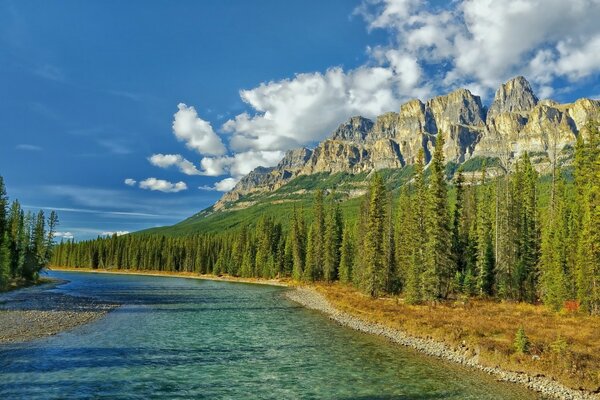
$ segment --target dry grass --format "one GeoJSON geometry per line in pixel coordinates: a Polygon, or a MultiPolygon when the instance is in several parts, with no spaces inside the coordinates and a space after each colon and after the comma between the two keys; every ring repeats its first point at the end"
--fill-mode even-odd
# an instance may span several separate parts
{"type": "Polygon", "coordinates": [[[480,362],[490,366],[498,366],[505,369],[549,376],[572,388],[583,388],[594,391],[600,389],[600,318],[570,313],[556,314],[542,306],[520,303],[497,302],[472,299],[431,305],[415,306],[404,304],[400,298],[390,298],[372,299],[351,288],[339,284],[327,285],[321,284],[316,287],[337,308],[367,320],[384,324],[412,335],[441,341],[453,346],[465,344],[479,355],[480,362]],[[529,354],[523,355],[516,354],[513,345],[515,333],[522,325],[531,343],[529,354]]]}

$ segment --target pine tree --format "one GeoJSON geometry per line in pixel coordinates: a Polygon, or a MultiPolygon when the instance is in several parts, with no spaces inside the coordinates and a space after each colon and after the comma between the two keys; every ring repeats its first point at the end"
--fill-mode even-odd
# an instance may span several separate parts
{"type": "Polygon", "coordinates": [[[595,315],[600,314],[600,183],[600,134],[597,124],[588,124],[584,132],[588,135],[587,142],[578,144],[576,152],[576,177],[577,199],[579,203],[578,217],[580,218],[577,250],[576,269],[577,296],[584,310],[595,315]]]}
{"type": "Polygon", "coordinates": [[[316,191],[313,203],[312,241],[314,241],[310,244],[312,252],[311,257],[312,264],[306,267],[311,269],[312,278],[309,280],[319,280],[323,277],[323,273],[325,256],[325,224],[324,201],[324,192],[320,189],[316,191]]]}
{"type": "Polygon", "coordinates": [[[339,206],[335,201],[333,195],[330,195],[330,201],[325,220],[325,227],[324,248],[325,252],[324,257],[324,278],[326,282],[331,282],[337,279],[340,260],[340,250],[342,238],[342,218],[339,206]]]}
{"type": "Polygon", "coordinates": [[[0,243],[0,290],[4,289],[8,286],[10,279],[10,273],[11,261],[10,256],[9,239],[8,234],[6,231],[3,236],[3,240],[0,243]]]}
{"type": "Polygon", "coordinates": [[[412,249],[408,265],[406,269],[405,292],[406,303],[413,304],[420,303],[423,299],[422,284],[422,273],[425,262],[425,249],[427,242],[427,215],[426,211],[427,199],[427,194],[424,177],[424,154],[422,149],[418,154],[417,161],[415,168],[415,194],[410,206],[411,212],[408,222],[411,228],[408,232],[406,239],[412,249]]]}
{"type": "Polygon", "coordinates": [[[541,256],[539,264],[540,278],[542,298],[547,306],[556,311],[560,310],[568,296],[566,271],[567,267],[567,248],[566,248],[568,237],[567,229],[568,217],[565,205],[565,195],[564,182],[558,172],[558,178],[556,184],[553,184],[553,191],[550,205],[547,212],[547,224],[545,228],[542,232],[541,256]]]}
{"type": "Polygon", "coordinates": [[[296,280],[301,280],[304,275],[306,251],[306,235],[305,231],[304,218],[294,208],[291,231],[291,235],[293,262],[293,266],[292,277],[296,280]]]}
{"type": "Polygon", "coordinates": [[[8,217],[8,198],[5,186],[3,177],[0,175],[0,244],[4,239],[7,231],[8,217]]]}
{"type": "Polygon", "coordinates": [[[372,297],[376,297],[383,291],[384,277],[384,255],[383,246],[385,234],[386,206],[386,191],[383,180],[380,174],[374,173],[369,190],[369,204],[366,235],[364,248],[365,254],[365,280],[363,283],[363,290],[372,297]]]}
{"type": "Polygon", "coordinates": [[[486,185],[486,170],[484,166],[477,206],[477,221],[475,234],[477,239],[477,257],[476,261],[477,283],[477,290],[480,295],[488,296],[492,294],[493,280],[493,270],[494,266],[492,234],[492,225],[490,217],[491,202],[490,189],[486,185]]]}
{"type": "Polygon", "coordinates": [[[450,216],[447,204],[447,188],[445,179],[443,146],[445,141],[441,132],[437,134],[435,150],[430,167],[431,174],[427,200],[427,222],[426,226],[427,236],[424,271],[422,277],[422,292],[425,299],[432,301],[440,298],[444,298],[448,295],[451,282],[456,270],[451,251],[451,239],[450,216]]]}
{"type": "Polygon", "coordinates": [[[352,227],[348,223],[344,224],[342,239],[340,259],[339,276],[339,280],[344,283],[348,283],[352,282],[352,271],[353,263],[355,256],[353,247],[354,239],[352,233],[352,227]]]}
{"type": "Polygon", "coordinates": [[[464,177],[462,167],[459,167],[455,181],[456,195],[456,199],[453,212],[452,225],[452,252],[453,262],[456,267],[455,282],[453,286],[455,291],[460,291],[466,269],[467,258],[466,249],[466,240],[464,231],[465,219],[463,215],[464,207],[464,177]]]}

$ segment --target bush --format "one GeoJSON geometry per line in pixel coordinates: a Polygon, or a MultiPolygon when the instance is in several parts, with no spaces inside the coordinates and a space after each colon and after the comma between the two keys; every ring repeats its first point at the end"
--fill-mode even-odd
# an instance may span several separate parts
{"type": "Polygon", "coordinates": [[[517,353],[523,354],[527,354],[529,351],[530,343],[528,338],[523,327],[521,326],[517,331],[516,335],[515,336],[514,347],[517,353]]]}

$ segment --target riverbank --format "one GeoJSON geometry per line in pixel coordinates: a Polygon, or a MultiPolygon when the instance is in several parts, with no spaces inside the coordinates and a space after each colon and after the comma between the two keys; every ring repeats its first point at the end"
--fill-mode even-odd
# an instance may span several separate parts
{"type": "Polygon", "coordinates": [[[119,305],[102,302],[91,298],[70,296],[54,292],[51,290],[67,281],[47,280],[42,284],[23,288],[0,294],[0,344],[28,341],[54,335],[91,322],[103,316],[119,305]]]}
{"type": "Polygon", "coordinates": [[[85,268],[53,267],[49,270],[57,271],[74,272],[84,272],[88,273],[109,274],[136,275],[149,276],[170,277],[205,280],[258,284],[276,286],[287,287],[294,284],[290,279],[270,279],[248,278],[244,278],[229,276],[220,276],[201,274],[190,272],[153,271],[123,270],[114,270],[85,268]]]}
{"type": "MultiPolygon", "coordinates": [[[[481,349],[469,347],[464,341],[457,347],[429,337],[414,336],[401,329],[393,328],[386,324],[384,319],[373,317],[377,314],[356,308],[351,312],[343,311],[340,302],[327,295],[323,286],[316,287],[298,287],[286,293],[287,298],[308,308],[322,312],[337,323],[365,333],[377,335],[384,337],[395,343],[412,348],[422,353],[469,367],[477,369],[494,376],[499,380],[521,384],[546,396],[561,399],[600,399],[600,395],[587,390],[576,390],[563,385],[555,380],[542,375],[522,372],[515,372],[495,366],[491,366],[482,360],[481,349]]],[[[330,286],[328,292],[332,291],[330,286]]]]}
{"type": "Polygon", "coordinates": [[[297,287],[287,292],[289,298],[307,307],[324,313],[338,323],[366,333],[383,336],[399,344],[413,348],[420,352],[487,372],[498,379],[522,384],[547,396],[566,399],[600,399],[598,392],[600,377],[600,318],[580,315],[553,313],[540,306],[514,303],[502,303],[470,299],[460,302],[438,304],[434,306],[408,306],[397,298],[372,299],[359,293],[355,289],[339,284],[315,284],[309,287],[301,286],[290,280],[268,280],[152,271],[112,271],[85,269],[53,268],[54,270],[175,277],[297,287]],[[526,355],[516,355],[513,349],[514,335],[519,326],[524,326],[531,343],[531,352],[526,355]]]}

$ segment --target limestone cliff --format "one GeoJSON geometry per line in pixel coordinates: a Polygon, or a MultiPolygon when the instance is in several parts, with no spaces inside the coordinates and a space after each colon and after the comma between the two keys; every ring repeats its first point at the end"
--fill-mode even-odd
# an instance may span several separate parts
{"type": "Polygon", "coordinates": [[[219,209],[247,194],[273,191],[300,175],[309,175],[322,172],[333,173],[342,172],[354,174],[374,170],[402,167],[416,162],[419,152],[423,151],[426,163],[430,159],[437,136],[441,134],[445,139],[444,153],[447,162],[462,163],[476,156],[499,158],[503,166],[508,168],[514,159],[526,152],[534,154],[541,170],[553,159],[569,157],[571,153],[566,151],[573,146],[584,125],[591,119],[599,120],[600,114],[600,101],[581,99],[571,104],[559,104],[551,100],[539,101],[525,77],[516,77],[502,85],[497,91],[488,112],[483,105],[479,96],[475,96],[467,89],[459,89],[449,94],[436,97],[425,102],[415,99],[401,105],[399,112],[387,112],[373,121],[360,116],[356,116],[341,124],[329,137],[311,150],[305,148],[289,151],[276,167],[269,168],[259,167],[245,177],[214,206],[219,209]]]}

